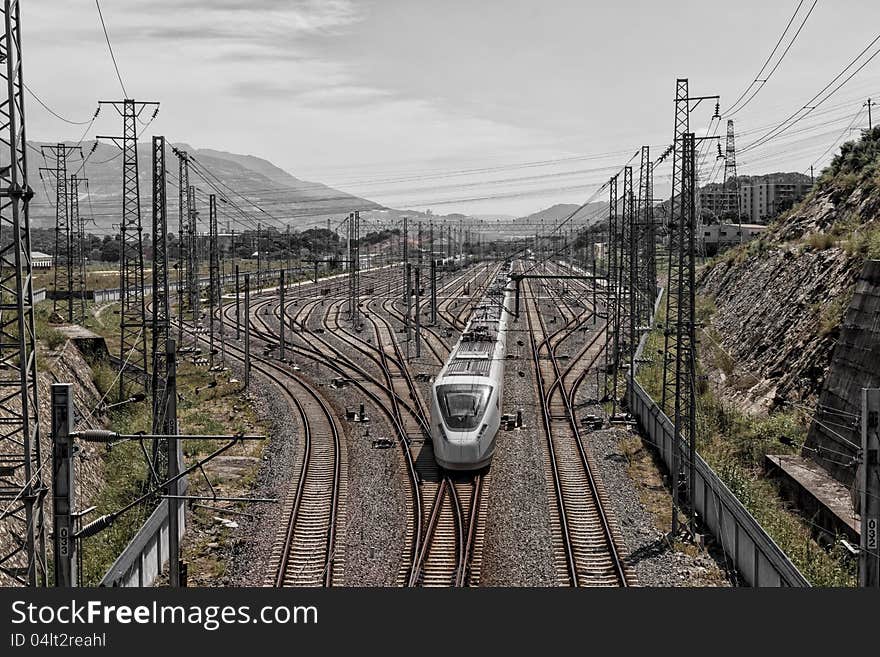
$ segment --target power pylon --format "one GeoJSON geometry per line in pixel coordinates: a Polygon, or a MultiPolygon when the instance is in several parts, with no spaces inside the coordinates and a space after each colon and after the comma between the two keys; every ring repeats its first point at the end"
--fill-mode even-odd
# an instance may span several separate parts
{"type": "Polygon", "coordinates": [[[219,303],[220,291],[220,277],[216,199],[216,194],[209,194],[209,278],[208,299],[209,315],[208,319],[209,325],[209,369],[213,370],[215,366],[214,356],[215,352],[214,335],[214,310],[219,303]]]}
{"type": "Polygon", "coordinates": [[[0,106],[0,142],[5,150],[4,166],[0,168],[0,249],[0,417],[0,501],[3,505],[0,520],[4,525],[4,535],[10,538],[0,546],[0,585],[47,585],[47,572],[43,504],[47,490],[43,482],[43,462],[41,454],[37,385],[37,372],[29,214],[28,208],[33,192],[28,183],[22,63],[20,4],[17,0],[4,0],[0,5],[4,28],[0,44],[0,72],[7,94],[0,106]]]}
{"type": "Polygon", "coordinates": [[[184,334],[184,309],[186,302],[191,306],[190,291],[192,286],[189,255],[190,249],[190,242],[188,230],[189,222],[189,200],[188,196],[189,180],[188,154],[172,146],[172,151],[178,159],[178,244],[177,279],[178,284],[177,295],[178,345],[182,347],[184,334]]]}
{"type": "Polygon", "coordinates": [[[41,168],[40,171],[45,171],[54,177],[56,194],[55,211],[56,209],[54,267],[53,288],[54,286],[53,312],[58,313],[60,307],[66,306],[67,321],[73,323],[73,283],[72,226],[70,218],[70,197],[68,189],[67,160],[70,151],[79,151],[82,156],[81,149],[77,146],[68,146],[62,143],[53,146],[43,146],[41,150],[44,157],[48,154],[55,162],[54,168],[41,168]]]}
{"type": "MultiPolygon", "coordinates": [[[[620,252],[618,264],[618,302],[616,306],[617,316],[615,322],[622,337],[619,341],[623,354],[623,362],[629,367],[634,349],[636,330],[635,320],[637,299],[637,280],[636,275],[638,254],[637,249],[638,242],[635,200],[633,189],[633,168],[627,165],[624,169],[623,198],[623,215],[620,228],[620,252]],[[629,315],[629,322],[626,321],[625,313],[629,315]],[[628,330],[624,330],[625,325],[628,330]]],[[[617,376],[615,372],[615,394],[617,376]]]]}
{"type": "Polygon", "coordinates": [[[618,277],[617,272],[618,239],[617,216],[617,200],[618,174],[609,180],[609,204],[608,235],[605,261],[606,269],[606,332],[604,393],[603,398],[612,402],[612,415],[616,414],[616,373],[618,364],[619,348],[619,327],[616,323],[617,290],[618,277]]]}
{"type": "Polygon", "coordinates": [[[680,225],[677,235],[675,276],[668,291],[669,295],[675,297],[676,317],[666,319],[669,327],[674,320],[674,352],[666,351],[664,355],[668,360],[673,354],[675,359],[672,384],[674,403],[673,421],[675,438],[673,453],[672,481],[673,491],[672,528],[673,536],[679,531],[679,512],[687,515],[689,529],[693,532],[693,513],[689,509],[694,486],[696,419],[695,381],[696,377],[695,263],[696,238],[696,175],[695,136],[689,132],[682,135],[682,161],[680,189],[681,205],[680,225]]]}
{"type": "Polygon", "coordinates": [[[196,333],[201,320],[200,301],[200,263],[198,239],[198,219],[199,213],[196,207],[194,186],[187,186],[188,226],[187,230],[188,240],[188,292],[190,296],[190,307],[193,326],[193,344],[194,352],[198,349],[198,337],[196,333]]]}
{"type": "Polygon", "coordinates": [[[656,260],[655,237],[653,223],[653,186],[652,175],[653,171],[649,146],[643,146],[641,152],[638,199],[635,224],[636,258],[635,287],[638,293],[634,320],[643,325],[649,322],[656,296],[656,260]]]}
{"type": "Polygon", "coordinates": [[[71,174],[69,186],[70,194],[69,206],[70,214],[70,226],[72,238],[72,245],[71,249],[72,259],[71,267],[72,275],[71,298],[75,295],[79,301],[78,305],[74,303],[71,322],[84,321],[86,316],[86,294],[87,288],[86,265],[86,257],[85,250],[86,246],[85,221],[79,210],[79,197],[80,183],[84,182],[88,184],[88,179],[78,178],[76,174],[71,174]]]}
{"type": "Polygon", "coordinates": [[[727,123],[727,128],[723,186],[724,192],[724,196],[723,217],[727,219],[736,218],[738,224],[740,222],[739,199],[739,185],[737,175],[737,171],[735,147],[734,121],[730,118],[727,123]]]}
{"type": "Polygon", "coordinates": [[[359,304],[360,292],[359,281],[360,259],[360,223],[359,210],[348,215],[348,242],[349,274],[348,278],[349,290],[349,318],[356,327],[359,323],[359,304]]]}
{"type": "Polygon", "coordinates": [[[149,107],[154,107],[154,117],[158,110],[159,103],[125,99],[121,101],[99,101],[99,105],[111,105],[123,118],[123,133],[121,137],[98,136],[97,139],[108,139],[121,148],[123,155],[123,178],[122,183],[123,201],[121,229],[122,246],[120,264],[120,360],[119,395],[122,400],[132,387],[144,388],[147,380],[146,318],[145,309],[143,244],[137,157],[137,123],[142,113],[149,107]]]}
{"type": "MultiPolygon", "coordinates": [[[[170,336],[170,306],[168,272],[167,214],[165,138],[161,136],[153,136],[152,141],[152,242],[153,249],[152,266],[152,289],[153,293],[151,358],[152,370],[151,382],[152,402],[152,430],[154,434],[171,434],[175,428],[172,418],[167,417],[167,343],[170,336]]],[[[154,453],[162,454],[166,450],[158,449],[154,453]]]]}
{"type": "Polygon", "coordinates": [[[667,400],[674,398],[676,380],[670,367],[670,348],[675,346],[674,322],[678,314],[678,296],[673,293],[672,287],[678,279],[678,261],[676,249],[678,245],[682,222],[682,214],[681,175],[683,152],[683,135],[688,132],[689,124],[690,102],[688,96],[688,79],[678,79],[676,83],[675,118],[673,149],[673,166],[672,189],[670,199],[671,210],[667,223],[669,259],[667,277],[664,331],[663,377],[660,408],[668,414],[667,400]]]}

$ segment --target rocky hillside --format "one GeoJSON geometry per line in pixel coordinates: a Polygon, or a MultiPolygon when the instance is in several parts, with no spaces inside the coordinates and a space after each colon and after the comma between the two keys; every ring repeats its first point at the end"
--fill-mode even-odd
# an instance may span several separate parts
{"type": "Polygon", "coordinates": [[[761,239],[728,252],[711,261],[699,274],[699,290],[709,317],[701,351],[711,379],[727,397],[749,412],[772,410],[786,402],[802,402],[813,406],[821,389],[845,310],[852,296],[853,285],[866,258],[880,258],[880,127],[857,142],[846,143],[809,196],[770,227],[761,239]]]}

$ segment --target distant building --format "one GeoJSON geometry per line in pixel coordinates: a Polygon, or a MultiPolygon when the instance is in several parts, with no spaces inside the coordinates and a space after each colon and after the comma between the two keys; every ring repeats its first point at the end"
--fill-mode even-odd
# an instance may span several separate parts
{"type": "Polygon", "coordinates": [[[39,269],[48,269],[52,267],[53,261],[53,256],[40,252],[33,251],[35,252],[31,252],[31,258],[32,268],[39,269]]]}
{"type": "Polygon", "coordinates": [[[752,178],[750,182],[741,185],[739,196],[741,214],[752,223],[765,223],[773,219],[799,202],[806,196],[812,187],[810,179],[806,176],[793,176],[789,174],[784,176],[780,175],[771,175],[752,178]]]}
{"type": "MultiPolygon", "coordinates": [[[[803,199],[813,186],[809,177],[799,173],[775,173],[762,176],[741,176],[737,178],[738,193],[734,192],[731,186],[726,189],[722,183],[709,183],[699,189],[699,205],[705,223],[715,223],[721,221],[735,221],[734,212],[729,212],[728,194],[738,199],[738,210],[741,220],[753,224],[768,223],[803,199]]],[[[667,200],[663,205],[669,205],[667,200]]]]}
{"type": "Polygon", "coordinates": [[[766,230],[767,226],[760,224],[747,224],[723,223],[721,224],[709,224],[703,225],[703,241],[706,247],[707,255],[713,255],[721,250],[752,240],[766,230]]]}

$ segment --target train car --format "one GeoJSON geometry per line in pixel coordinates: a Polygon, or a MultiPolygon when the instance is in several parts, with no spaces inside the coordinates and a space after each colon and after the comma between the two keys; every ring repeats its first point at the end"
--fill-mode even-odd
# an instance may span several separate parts
{"type": "Polygon", "coordinates": [[[476,306],[459,340],[453,349],[448,360],[434,381],[431,393],[431,434],[436,462],[442,467],[451,470],[476,470],[488,465],[494,453],[501,415],[507,328],[512,291],[508,271],[497,277],[489,287],[486,295],[476,306]]]}

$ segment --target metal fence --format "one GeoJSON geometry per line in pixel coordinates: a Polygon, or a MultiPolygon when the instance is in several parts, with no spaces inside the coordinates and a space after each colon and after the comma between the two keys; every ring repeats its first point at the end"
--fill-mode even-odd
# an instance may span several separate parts
{"type": "MultiPolygon", "coordinates": [[[[142,587],[151,586],[162,571],[168,559],[169,504],[163,500],[132,539],[101,580],[99,587],[142,587]]],[[[178,533],[181,540],[185,531],[185,506],[179,502],[178,507],[179,518],[178,533]]],[[[181,496],[186,494],[186,477],[181,482],[181,496]]]]}
{"type": "MultiPolygon", "coordinates": [[[[692,503],[697,514],[719,542],[726,556],[749,585],[757,587],[773,587],[786,586],[807,587],[811,585],[780,548],[704,460],[697,454],[695,466],[695,480],[692,503]]],[[[651,443],[655,445],[667,467],[671,468],[674,443],[674,425],[637,381],[628,380],[627,405],[651,443]]]]}

